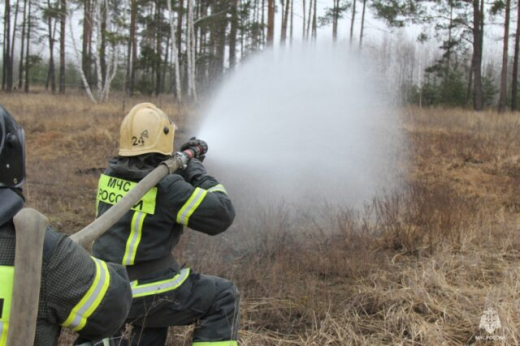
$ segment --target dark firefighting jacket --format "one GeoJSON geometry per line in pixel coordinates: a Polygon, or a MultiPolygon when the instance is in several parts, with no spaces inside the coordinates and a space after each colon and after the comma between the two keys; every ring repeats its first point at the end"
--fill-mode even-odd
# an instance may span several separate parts
{"type": "MultiPolygon", "coordinates": [[[[223,186],[214,178],[204,174],[188,184],[180,174],[170,174],[151,190],[107,232],[96,241],[93,246],[94,256],[130,267],[135,266],[169,256],[181,237],[184,226],[211,235],[216,235],[226,230],[233,222],[235,215],[234,208],[223,186]]],[[[127,158],[117,158],[110,161],[109,167],[100,178],[97,197],[97,211],[99,217],[137,184],[150,170],[140,170],[127,158]]],[[[162,271],[152,272],[143,282],[151,282],[161,280],[163,288],[156,290],[160,286],[133,287],[134,297],[158,293],[167,285],[170,288],[179,286],[186,277],[186,270],[180,277],[178,265],[173,273],[177,272],[177,277],[171,278],[172,272],[171,268],[162,271]]]]}
{"type": "MultiPolygon", "coordinates": [[[[125,269],[120,265],[108,263],[90,256],[85,250],[74,243],[67,236],[60,234],[48,227],[45,234],[39,307],[36,332],[35,345],[57,345],[59,334],[62,327],[70,328],[79,333],[82,338],[96,340],[111,335],[123,325],[131,305],[131,290],[125,269]]],[[[16,240],[13,217],[23,206],[23,199],[16,193],[9,189],[0,189],[0,346],[6,345],[9,324],[10,306],[14,292],[12,292],[14,273],[15,244],[16,240]]]]}

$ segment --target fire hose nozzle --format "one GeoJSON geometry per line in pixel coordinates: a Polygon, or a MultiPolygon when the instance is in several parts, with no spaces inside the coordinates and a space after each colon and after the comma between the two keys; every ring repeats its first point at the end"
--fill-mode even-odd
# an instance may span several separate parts
{"type": "Polygon", "coordinates": [[[201,140],[197,140],[197,144],[189,147],[181,152],[176,152],[172,159],[168,160],[163,163],[169,168],[170,174],[173,173],[170,167],[174,161],[178,168],[182,169],[186,168],[188,163],[191,159],[195,158],[197,159],[206,154],[208,150],[208,146],[206,142],[201,140]]]}
{"type": "Polygon", "coordinates": [[[194,138],[193,136],[192,140],[197,143],[197,144],[190,146],[186,149],[181,152],[186,155],[189,158],[187,159],[198,158],[206,154],[208,150],[208,146],[206,142],[202,140],[194,138]]]}

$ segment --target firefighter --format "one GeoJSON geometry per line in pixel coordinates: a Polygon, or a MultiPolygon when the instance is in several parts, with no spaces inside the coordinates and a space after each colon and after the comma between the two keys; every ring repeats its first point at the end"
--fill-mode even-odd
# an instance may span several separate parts
{"type": "MultiPolygon", "coordinates": [[[[112,334],[122,326],[131,305],[131,289],[124,266],[108,263],[90,256],[85,250],[74,243],[67,236],[60,234],[48,227],[45,234],[43,250],[43,259],[40,298],[36,330],[35,345],[57,345],[61,327],[66,327],[78,332],[83,341],[101,339],[112,334]]],[[[0,105],[0,346],[6,345],[9,326],[10,308],[13,296],[14,267],[15,251],[15,229],[12,218],[23,208],[25,200],[22,189],[25,179],[25,144],[24,131],[4,108],[0,105]]]]}
{"type": "MultiPolygon", "coordinates": [[[[185,169],[169,175],[151,190],[120,220],[93,244],[93,254],[105,260],[125,265],[131,281],[134,300],[127,321],[132,327],[122,339],[114,338],[115,344],[148,345],[165,345],[169,326],[196,324],[193,336],[193,346],[236,346],[239,311],[238,291],[233,283],[221,278],[198,274],[188,268],[181,268],[172,256],[172,250],[177,245],[185,227],[214,236],[224,231],[232,224],[235,215],[234,208],[225,189],[216,179],[208,175],[200,160],[191,159],[185,169]]],[[[134,107],[124,119],[121,125],[119,155],[109,161],[109,166],[100,178],[97,199],[97,216],[102,215],[144,177],[173,154],[175,125],[165,113],[151,103],[143,103],[134,107]]],[[[181,147],[199,146],[207,149],[206,143],[195,138],[181,147]]]]}

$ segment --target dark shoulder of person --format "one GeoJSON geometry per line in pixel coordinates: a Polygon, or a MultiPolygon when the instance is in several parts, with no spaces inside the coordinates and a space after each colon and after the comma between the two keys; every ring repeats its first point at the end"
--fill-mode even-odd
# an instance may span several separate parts
{"type": "Polygon", "coordinates": [[[48,226],[46,230],[45,239],[44,238],[43,258],[44,262],[48,262],[51,258],[54,251],[59,242],[65,235],[61,234],[56,231],[50,226],[48,226]]]}

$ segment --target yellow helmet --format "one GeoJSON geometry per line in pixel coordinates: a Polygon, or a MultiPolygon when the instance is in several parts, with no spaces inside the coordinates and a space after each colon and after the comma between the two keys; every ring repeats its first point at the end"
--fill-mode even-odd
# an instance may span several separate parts
{"type": "Polygon", "coordinates": [[[119,155],[128,157],[131,156],[136,156],[148,153],[158,153],[166,155],[172,155],[174,148],[174,139],[175,125],[167,115],[161,110],[151,103],[142,103],[135,106],[124,119],[121,125],[119,155]]]}

